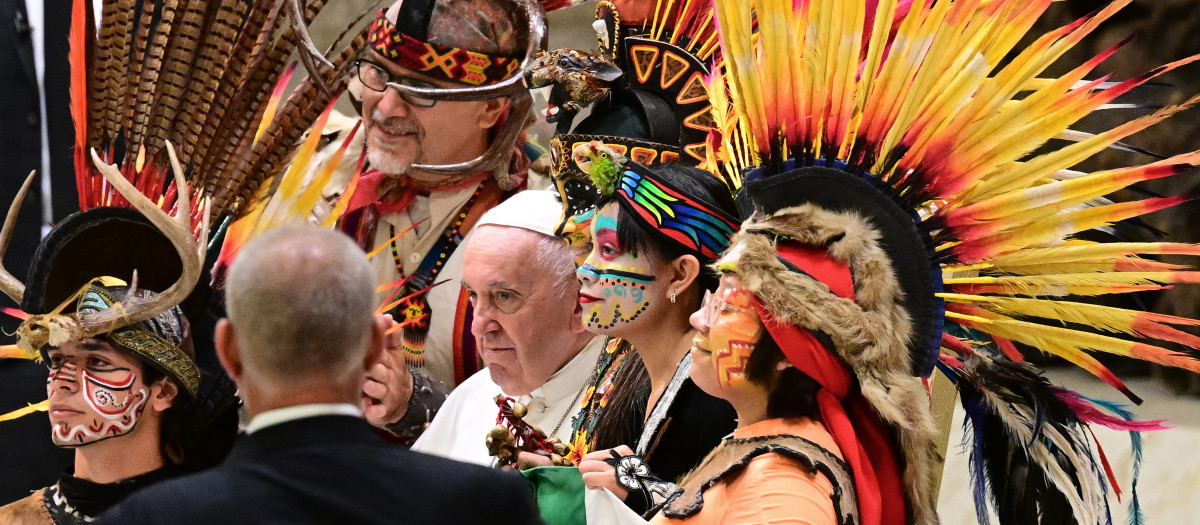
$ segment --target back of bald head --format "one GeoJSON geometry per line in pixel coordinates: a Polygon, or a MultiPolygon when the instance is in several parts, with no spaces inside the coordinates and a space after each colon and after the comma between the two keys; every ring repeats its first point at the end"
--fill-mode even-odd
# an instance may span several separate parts
{"type": "Polygon", "coordinates": [[[344,380],[359,371],[371,340],[374,308],[373,278],[365,254],[344,234],[307,224],[277,227],[254,239],[241,249],[228,274],[226,292],[227,310],[247,373],[269,386],[285,391],[289,387],[302,388],[315,382],[344,380]]]}

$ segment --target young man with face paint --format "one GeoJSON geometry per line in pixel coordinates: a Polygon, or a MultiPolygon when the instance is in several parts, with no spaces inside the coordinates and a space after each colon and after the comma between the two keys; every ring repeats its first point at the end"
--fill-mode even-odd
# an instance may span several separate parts
{"type": "Polygon", "coordinates": [[[207,337],[193,341],[192,326],[183,308],[204,323],[210,298],[208,286],[196,286],[204,263],[190,227],[173,221],[145,197],[133,204],[141,208],[97,207],[68,216],[44,237],[20,291],[5,285],[3,292],[20,300],[23,315],[16,346],[27,349],[48,367],[45,408],[51,427],[47,440],[74,452],[73,464],[51,485],[0,509],[0,524],[75,524],[91,521],[135,491],[189,471],[204,468],[222,459],[237,430],[233,392],[207,369],[203,378],[195,357],[197,348],[207,352],[207,337]]]}
{"type": "MultiPolygon", "coordinates": [[[[104,334],[66,342],[42,349],[43,361],[48,365],[47,408],[52,429],[50,438],[56,446],[75,450],[74,466],[57,483],[0,509],[0,522],[14,524],[72,524],[88,522],[132,492],[185,472],[184,463],[189,458],[171,429],[180,426],[183,407],[199,389],[200,374],[190,353],[191,345],[188,323],[177,306],[145,321],[104,334]]],[[[75,311],[84,316],[117,307],[126,299],[127,287],[89,285],[77,299],[75,311]]],[[[142,298],[151,297],[144,290],[136,295],[142,298]]]]}

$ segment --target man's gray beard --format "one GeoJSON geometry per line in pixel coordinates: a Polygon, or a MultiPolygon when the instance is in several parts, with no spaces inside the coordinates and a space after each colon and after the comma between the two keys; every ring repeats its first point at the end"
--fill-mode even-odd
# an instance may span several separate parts
{"type": "Polygon", "coordinates": [[[386,151],[380,151],[384,148],[377,148],[369,141],[367,147],[367,159],[371,168],[375,169],[392,176],[400,176],[408,173],[414,162],[398,159],[397,156],[386,151]]]}
{"type": "MultiPolygon", "coordinates": [[[[392,176],[399,176],[408,174],[414,164],[421,164],[422,156],[420,142],[424,135],[423,131],[415,121],[408,119],[399,119],[394,125],[402,130],[415,133],[418,143],[417,153],[414,160],[398,160],[397,155],[389,153],[386,147],[376,147],[373,139],[369,138],[367,142],[367,159],[371,167],[392,176]]],[[[375,108],[369,117],[373,125],[379,125],[386,120],[378,108],[375,108]]]]}

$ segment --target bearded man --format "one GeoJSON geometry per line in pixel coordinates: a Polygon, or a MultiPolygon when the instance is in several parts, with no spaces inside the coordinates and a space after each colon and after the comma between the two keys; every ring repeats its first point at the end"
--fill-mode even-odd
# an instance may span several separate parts
{"type": "Polygon", "coordinates": [[[364,128],[368,169],[360,177],[340,226],[366,250],[383,247],[372,262],[381,304],[385,302],[399,326],[396,345],[368,375],[364,391],[364,409],[369,421],[407,439],[417,436],[444,396],[437,383],[455,384],[478,370],[475,341],[470,332],[471,309],[467,296],[456,286],[435,286],[444,281],[458,282],[461,272],[460,243],[483,213],[523,187],[529,160],[517,142],[532,100],[521,82],[521,65],[543,44],[545,27],[544,14],[536,2],[491,0],[402,0],[379,12],[369,31],[369,47],[356,66],[364,128]]]}

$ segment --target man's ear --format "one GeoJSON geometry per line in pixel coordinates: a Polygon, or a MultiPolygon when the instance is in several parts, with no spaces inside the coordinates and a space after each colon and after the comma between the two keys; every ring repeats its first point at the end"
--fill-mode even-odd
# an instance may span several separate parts
{"type": "Polygon", "coordinates": [[[150,404],[151,409],[161,413],[171,407],[179,393],[179,388],[175,382],[169,378],[165,377],[156,382],[157,389],[151,391],[157,390],[157,392],[152,394],[152,398],[150,404]]]}
{"type": "Polygon", "coordinates": [[[240,350],[237,345],[234,328],[227,318],[223,318],[218,321],[215,330],[215,344],[219,361],[232,379],[237,382],[244,372],[244,364],[240,355],[240,350]]]}
{"type": "Polygon", "coordinates": [[[667,291],[668,295],[675,294],[681,294],[690,287],[697,278],[702,270],[701,266],[698,260],[695,256],[688,254],[679,257],[673,260],[670,265],[670,277],[668,289],[667,291]]]}
{"type": "MultiPolygon", "coordinates": [[[[483,110],[479,114],[477,123],[481,129],[489,129],[497,125],[506,114],[507,116],[511,101],[507,98],[493,98],[484,100],[484,105],[483,110]]],[[[523,116],[517,116],[513,118],[523,118],[523,116]]]]}
{"type": "Polygon", "coordinates": [[[382,359],[384,349],[387,339],[385,326],[391,323],[386,323],[382,320],[382,316],[376,316],[376,321],[371,324],[371,334],[367,351],[364,357],[363,366],[363,370],[368,370],[382,359]]]}

